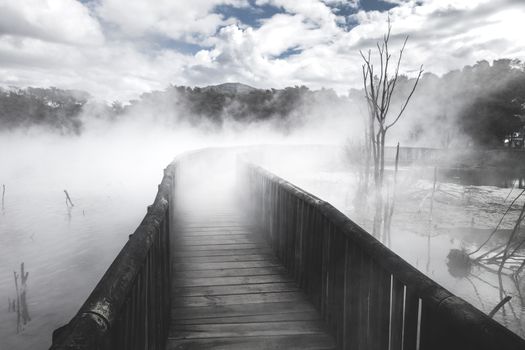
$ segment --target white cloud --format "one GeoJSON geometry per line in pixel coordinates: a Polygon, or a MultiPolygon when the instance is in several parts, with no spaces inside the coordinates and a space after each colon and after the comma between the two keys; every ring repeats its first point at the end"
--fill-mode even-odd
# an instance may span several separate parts
{"type": "MultiPolygon", "coordinates": [[[[0,0],[0,85],[30,85],[85,89],[97,96],[109,99],[130,99],[145,91],[162,88],[170,83],[191,85],[219,83],[225,81],[239,81],[263,87],[276,87],[304,84],[314,87],[331,87],[344,94],[350,87],[360,86],[361,59],[358,54],[359,49],[373,48],[386,29],[387,13],[359,11],[349,19],[358,24],[352,30],[346,31],[338,25],[340,18],[331,7],[343,2],[354,7],[358,1],[322,0],[257,0],[257,4],[277,6],[285,11],[261,20],[259,28],[252,28],[233,19],[226,19],[212,12],[216,5],[247,6],[247,0],[194,0],[190,2],[175,1],[99,0],[90,10],[75,0],[26,0],[17,2],[0,0]],[[153,49],[144,43],[156,36],[201,43],[207,47],[194,54],[177,52],[176,48],[162,47],[153,49]]],[[[525,59],[525,2],[516,0],[476,0],[460,2],[453,0],[426,0],[422,1],[406,0],[389,0],[400,4],[389,12],[393,26],[392,51],[397,51],[405,35],[410,35],[403,67],[408,72],[423,63],[426,71],[441,73],[484,59],[490,60],[505,57],[525,59]]]]}
{"type": "Polygon", "coordinates": [[[46,40],[75,44],[92,45],[103,44],[104,38],[98,21],[91,16],[87,8],[75,0],[28,0],[20,1],[0,0],[0,35],[7,35],[24,36],[46,40]]]}
{"type": "Polygon", "coordinates": [[[223,19],[221,15],[211,12],[217,5],[247,6],[247,0],[192,0],[191,2],[166,0],[147,1],[143,0],[102,0],[96,10],[102,19],[117,26],[126,36],[138,37],[153,33],[161,34],[174,39],[182,39],[191,40],[195,36],[199,38],[215,34],[217,27],[230,23],[223,19]]]}

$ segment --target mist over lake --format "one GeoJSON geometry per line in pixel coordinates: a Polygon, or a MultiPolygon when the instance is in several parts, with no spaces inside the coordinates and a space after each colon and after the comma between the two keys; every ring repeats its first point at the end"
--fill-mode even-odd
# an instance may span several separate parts
{"type": "Polygon", "coordinates": [[[396,348],[409,343],[423,349],[430,344],[521,344],[525,338],[525,36],[525,2],[506,0],[449,1],[205,0],[190,3],[111,0],[0,0],[0,350],[92,348],[220,348],[350,348],[355,343],[362,347],[396,348]]]}

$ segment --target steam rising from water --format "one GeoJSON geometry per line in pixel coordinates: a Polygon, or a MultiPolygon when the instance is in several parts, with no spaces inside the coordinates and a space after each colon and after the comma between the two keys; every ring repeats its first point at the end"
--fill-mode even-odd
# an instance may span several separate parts
{"type": "Polygon", "coordinates": [[[255,122],[247,124],[226,120],[221,130],[185,125],[173,125],[165,114],[148,114],[146,110],[142,115],[127,116],[116,122],[84,115],[85,127],[81,136],[62,136],[36,129],[1,132],[0,138],[0,184],[6,184],[5,210],[0,216],[0,301],[16,297],[12,271],[17,269],[23,261],[29,274],[28,285],[28,305],[32,320],[20,334],[16,335],[16,314],[0,312],[0,348],[19,349],[46,349],[50,344],[52,330],[67,322],[78,309],[145,214],[146,206],[151,203],[162,176],[162,170],[176,155],[189,150],[206,147],[259,144],[322,143],[342,144],[355,127],[348,115],[334,115],[329,123],[321,117],[318,110],[314,116],[306,116],[304,122],[285,133],[278,130],[272,122],[255,122]],[[65,204],[64,188],[70,195],[76,207],[68,209],[65,204]]]}
{"type": "MultiPolygon", "coordinates": [[[[21,335],[15,335],[12,314],[0,314],[0,346],[14,349],[48,347],[52,330],[68,321],[94,286],[145,213],[145,208],[152,200],[162,176],[162,169],[178,154],[195,148],[266,144],[288,145],[323,144],[343,146],[348,140],[355,143],[362,142],[363,105],[354,103],[343,106],[318,105],[306,115],[299,116],[285,132],[276,121],[243,123],[226,118],[221,129],[173,122],[172,113],[184,114],[189,112],[181,110],[174,111],[161,104],[153,110],[144,109],[123,117],[116,121],[92,117],[93,112],[86,108],[85,128],[81,136],[61,136],[35,129],[0,134],[0,184],[6,184],[6,209],[0,221],[0,301],[13,296],[12,272],[23,260],[30,275],[28,286],[28,300],[33,319],[21,335]],[[63,189],[68,190],[76,206],[71,210],[66,210],[63,189]]],[[[402,145],[441,146],[442,130],[454,129],[456,121],[452,118],[439,121],[437,117],[442,116],[440,103],[424,96],[432,90],[432,84],[422,84],[422,90],[417,92],[418,97],[391,134],[390,145],[400,141],[402,145]],[[423,125],[424,132],[414,135],[418,125],[423,125]]],[[[270,154],[272,167],[286,169],[287,174],[312,172],[325,166],[344,163],[344,159],[330,151],[321,156],[312,157],[312,151],[306,148],[281,159],[279,150],[270,154]],[[330,162],[325,163],[325,158],[331,158],[330,162]]]]}

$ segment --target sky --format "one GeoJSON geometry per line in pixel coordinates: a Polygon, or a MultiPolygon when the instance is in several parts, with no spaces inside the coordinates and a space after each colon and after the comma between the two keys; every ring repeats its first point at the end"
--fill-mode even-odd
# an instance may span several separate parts
{"type": "Polygon", "coordinates": [[[391,50],[394,54],[400,48],[405,36],[409,36],[401,71],[410,76],[423,64],[425,70],[439,75],[484,59],[513,58],[525,60],[525,0],[221,0],[79,0],[0,0],[0,86],[26,87],[31,86],[85,90],[96,98],[108,101],[134,99],[144,92],[163,89],[170,85],[206,86],[228,82],[239,82],[262,88],[281,88],[286,86],[305,85],[313,89],[331,88],[341,94],[361,85],[361,50],[373,49],[387,29],[387,18],[392,22],[391,50]]]}

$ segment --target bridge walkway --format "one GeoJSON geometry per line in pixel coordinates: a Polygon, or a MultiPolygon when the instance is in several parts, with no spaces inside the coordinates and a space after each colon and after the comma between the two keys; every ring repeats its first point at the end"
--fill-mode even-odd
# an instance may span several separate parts
{"type": "Polygon", "coordinates": [[[336,349],[334,339],[327,331],[318,312],[291,278],[265,241],[235,212],[222,209],[177,212],[177,226],[171,239],[172,273],[172,300],[171,321],[167,349],[336,349]]]}

